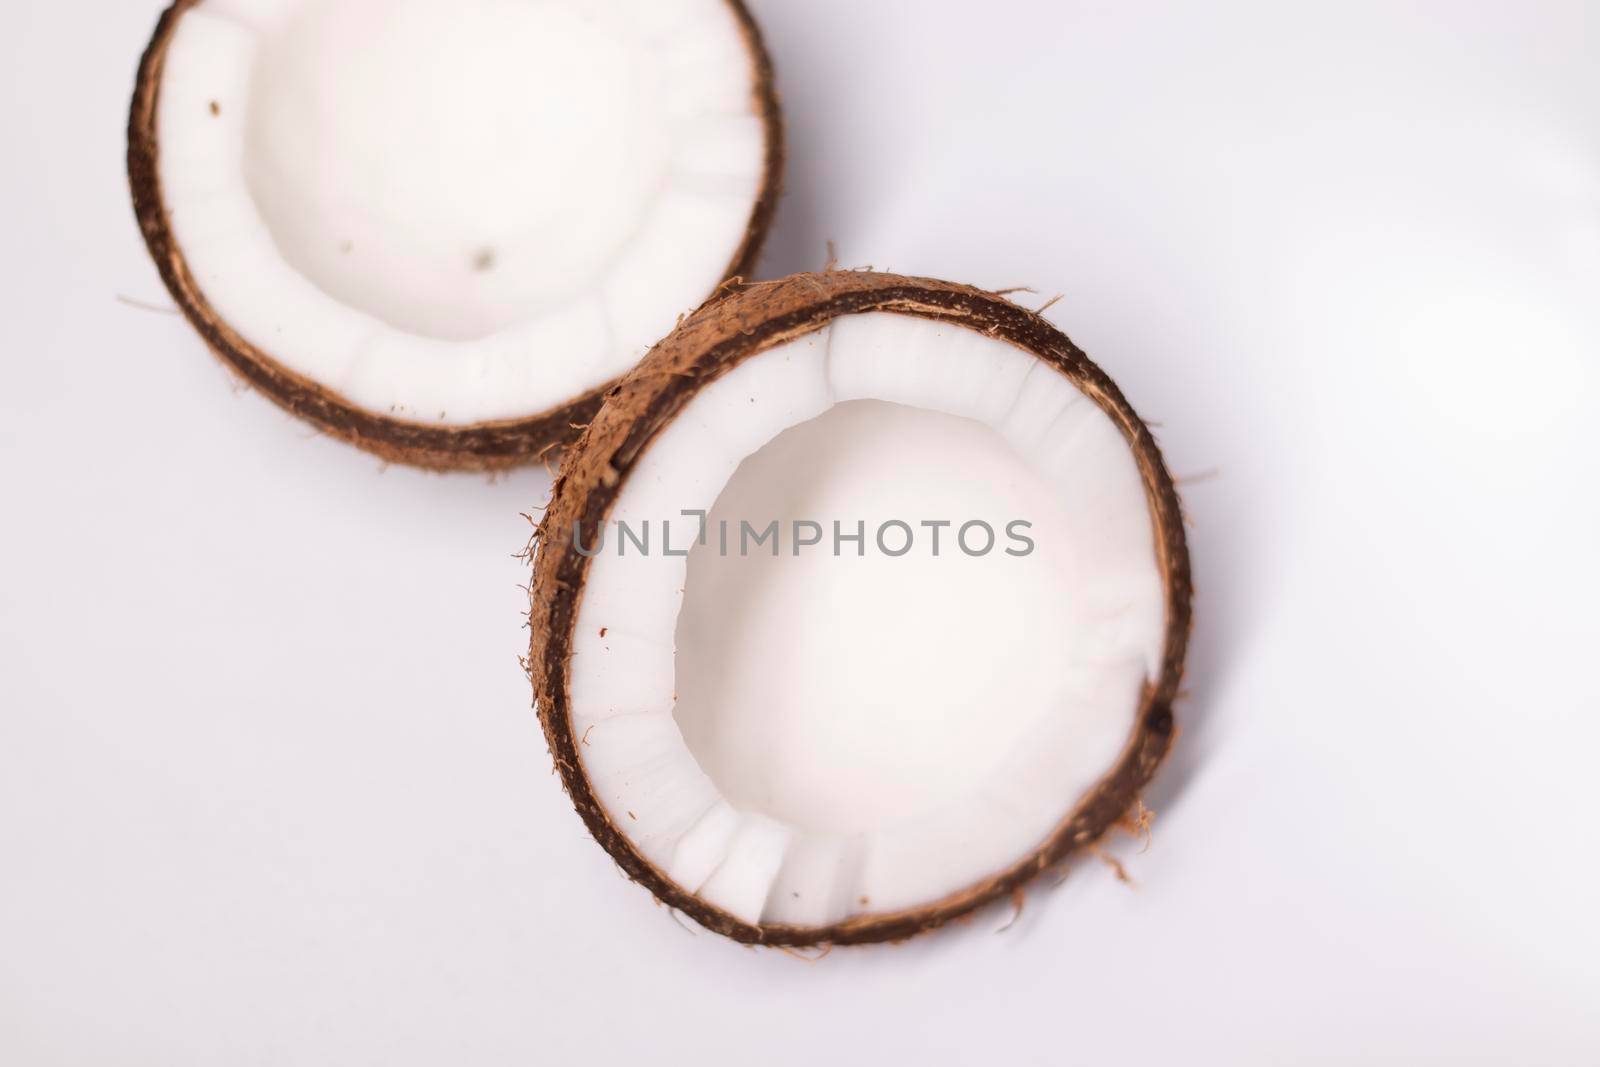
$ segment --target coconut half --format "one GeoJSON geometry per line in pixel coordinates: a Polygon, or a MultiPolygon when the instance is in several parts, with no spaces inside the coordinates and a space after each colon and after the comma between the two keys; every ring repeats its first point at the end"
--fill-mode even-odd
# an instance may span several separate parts
{"type": "Polygon", "coordinates": [[[565,786],[588,828],[629,876],[706,927],[742,942],[795,946],[905,939],[1002,897],[1096,841],[1133,807],[1175,736],[1173,714],[1191,618],[1189,564],[1179,501],[1151,434],[1107,376],[1049,322],[997,295],[950,283],[863,272],[830,272],[731,288],[686,319],[613,393],[566,458],[535,541],[530,663],[538,714],[565,786]]]}
{"type": "Polygon", "coordinates": [[[588,421],[609,385],[724,279],[744,273],[755,259],[775,204],[783,148],[770,62],[741,0],[177,0],[161,19],[140,67],[130,118],[128,164],[136,215],[161,275],[183,312],[223,359],[280,405],[335,435],[392,460],[438,468],[494,469],[529,461],[588,421]]]}

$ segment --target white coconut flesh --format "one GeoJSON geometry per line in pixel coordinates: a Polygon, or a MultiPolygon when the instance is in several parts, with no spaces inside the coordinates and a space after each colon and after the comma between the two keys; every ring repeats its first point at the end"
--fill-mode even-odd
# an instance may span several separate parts
{"type": "Polygon", "coordinates": [[[554,409],[619,375],[718,284],[743,241],[763,180],[766,146],[751,49],[726,0],[204,0],[182,16],[165,58],[158,103],[159,175],[172,230],[197,285],[222,320],[274,360],[371,412],[445,426],[515,418],[554,409]]]}
{"type": "MultiPolygon", "coordinates": [[[[1158,674],[1166,615],[1150,505],[1128,441],[1101,408],[1057,370],[1008,342],[933,320],[882,312],[838,318],[828,327],[760,353],[699,392],[648,448],[622,486],[581,596],[569,676],[570,713],[584,772],[612,822],[654,866],[683,889],[746,922],[814,926],[931,904],[997,875],[1035,850],[1116,762],[1133,735],[1144,682],[1158,674]],[[896,519],[915,529],[910,552],[887,556],[876,533],[896,519]],[[784,537],[777,558],[765,543],[743,554],[741,520],[759,533],[775,518],[784,537]],[[794,551],[793,520],[815,521],[827,531],[822,544],[794,551]],[[865,555],[850,541],[834,556],[832,521],[847,535],[866,525],[865,555]],[[693,546],[687,559],[663,553],[663,520],[672,520],[672,549],[693,546]],[[653,531],[648,556],[616,524],[653,531]],[[980,526],[959,543],[961,524],[986,521],[997,536],[991,551],[980,526]],[[924,522],[945,521],[937,553],[924,522]],[[1033,551],[1007,535],[1018,519],[1033,551]],[[682,511],[709,511],[703,544],[698,520],[682,511]]],[[[892,526],[884,545],[899,553],[908,538],[892,526]]]]}

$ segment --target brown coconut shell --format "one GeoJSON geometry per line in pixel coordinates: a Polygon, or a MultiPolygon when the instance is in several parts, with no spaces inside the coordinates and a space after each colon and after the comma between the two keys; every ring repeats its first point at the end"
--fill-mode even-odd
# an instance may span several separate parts
{"type": "Polygon", "coordinates": [[[742,942],[795,947],[902,940],[943,925],[993,901],[1010,898],[1032,879],[1088,849],[1132,810],[1175,738],[1174,711],[1192,619],[1190,565],[1179,498],[1152,434],[1108,376],[1050,322],[994,293],[940,281],[876,273],[835,271],[755,284],[733,284],[686,319],[617,387],[566,456],[538,533],[531,588],[529,667],[540,721],[566,790],[591,833],[628,876],[708,929],[742,942]],[[750,924],[708,903],[674,882],[643,856],[605,812],[584,772],[569,712],[570,665],[578,611],[591,560],[568,546],[574,529],[593,545],[630,473],[651,443],[703,388],[764,350],[821,328],[839,316],[882,311],[952,323],[1012,342],[1063,373],[1104,410],[1121,430],[1137,460],[1151,510],[1158,560],[1164,584],[1167,622],[1159,677],[1147,680],[1132,737],[1114,766],[1062,819],[1046,841],[1006,869],[961,892],[909,911],[863,915],[826,927],[750,924]]]}
{"type": "MultiPolygon", "coordinates": [[[[245,339],[214,310],[192,275],[170,226],[160,179],[157,109],[166,54],[182,17],[202,0],[175,0],[162,15],[139,66],[128,125],[127,166],[135,214],[152,258],[180,311],[214,351],[233,371],[283,408],[332,435],[390,461],[429,469],[493,471],[516,467],[543,458],[575,436],[574,426],[587,423],[614,382],[605,384],[556,408],[520,417],[461,426],[431,425],[372,412],[357,405],[325,386],[287,368],[270,353],[245,339]]],[[[760,189],[743,238],[724,274],[728,279],[751,272],[778,204],[785,151],[783,129],[771,60],[754,19],[741,0],[726,0],[742,29],[753,67],[755,103],[766,129],[766,155],[760,189]]]]}

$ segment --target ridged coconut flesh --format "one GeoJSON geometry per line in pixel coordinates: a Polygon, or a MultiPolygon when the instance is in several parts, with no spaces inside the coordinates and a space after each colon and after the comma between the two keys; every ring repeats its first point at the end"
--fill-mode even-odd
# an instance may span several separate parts
{"type": "Polygon", "coordinates": [[[588,418],[605,388],[727,277],[749,267],[771,212],[781,148],[770,70],[753,24],[738,0],[181,0],[164,15],[142,66],[131,117],[129,163],[136,206],[149,246],[175,298],[217,351],[271,397],[324,428],[391,458],[433,466],[494,467],[529,459],[588,418]]]}
{"type": "Polygon", "coordinates": [[[539,714],[564,782],[586,824],[628,874],[707,927],[744,941],[796,945],[906,938],[1007,893],[1098,839],[1132,807],[1168,746],[1189,621],[1188,563],[1178,500],[1151,435],[1107,377],[1047,321],[995,295],[943,282],[835,271],[742,288],[705,306],[655,349],[610,398],[564,464],[536,541],[531,662],[539,714]],[[779,540],[749,542],[777,521],[779,540]]]}

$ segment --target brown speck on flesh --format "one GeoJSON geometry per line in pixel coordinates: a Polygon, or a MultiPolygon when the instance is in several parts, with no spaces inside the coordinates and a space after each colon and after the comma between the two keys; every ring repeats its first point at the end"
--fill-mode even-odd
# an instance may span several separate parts
{"type": "Polygon", "coordinates": [[[348,255],[353,251],[353,242],[348,240],[341,242],[340,249],[340,253],[348,255]]]}
{"type": "Polygon", "coordinates": [[[473,269],[481,273],[492,270],[496,262],[496,254],[492,248],[484,248],[476,253],[472,261],[473,269]]]}
{"type": "Polygon", "coordinates": [[[603,638],[607,636],[608,631],[608,627],[602,627],[599,631],[599,637],[603,638]]]}
{"type": "Polygon", "coordinates": [[[865,896],[859,898],[858,904],[862,906],[866,906],[870,904],[869,898],[865,896]]]}
{"type": "Polygon", "coordinates": [[[209,108],[210,114],[214,117],[220,116],[221,112],[220,102],[213,100],[209,104],[209,108]]]}
{"type": "Polygon", "coordinates": [[[590,734],[595,727],[593,723],[586,730],[580,741],[580,744],[586,746],[591,747],[588,739],[590,734]]]}
{"type": "Polygon", "coordinates": [[[633,811],[629,810],[628,814],[631,820],[637,821],[637,817],[633,811]]]}

